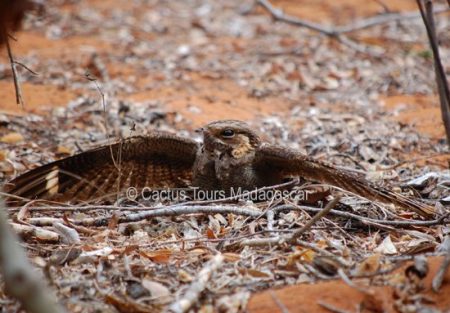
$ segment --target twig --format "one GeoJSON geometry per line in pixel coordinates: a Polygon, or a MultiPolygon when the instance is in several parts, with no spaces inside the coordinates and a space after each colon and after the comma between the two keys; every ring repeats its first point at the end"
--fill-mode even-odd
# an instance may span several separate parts
{"type": "Polygon", "coordinates": [[[269,210],[266,212],[267,224],[267,230],[269,231],[273,231],[274,217],[274,212],[273,210],[269,210]]]}
{"type": "Polygon", "coordinates": [[[436,80],[440,103],[442,118],[446,132],[447,142],[450,146],[450,93],[448,83],[443,66],[441,61],[438,42],[433,15],[433,5],[431,0],[416,0],[424,23],[425,25],[430,45],[433,55],[436,80]]]}
{"type": "Polygon", "coordinates": [[[169,309],[170,312],[178,313],[187,312],[198,300],[201,294],[205,289],[213,273],[217,271],[221,266],[224,260],[222,253],[217,253],[203,268],[199,273],[196,278],[194,282],[189,286],[183,297],[182,297],[171,305],[169,309]]]}
{"type": "MultiPolygon", "coordinates": [[[[238,244],[242,247],[249,246],[253,247],[258,246],[265,246],[267,245],[272,246],[277,245],[281,245],[289,241],[290,236],[279,236],[277,237],[263,238],[251,239],[247,239],[241,240],[238,244]]],[[[342,267],[349,268],[349,263],[343,259],[328,251],[320,248],[316,245],[312,243],[297,239],[296,244],[310,249],[324,256],[331,258],[337,261],[342,267]]]]}
{"type": "Polygon", "coordinates": [[[290,239],[289,238],[289,242],[294,242],[306,231],[319,220],[330,212],[331,208],[332,210],[340,200],[342,196],[338,195],[330,202],[318,213],[311,219],[301,228],[293,233],[290,239]]]}
{"type": "MultiPolygon", "coordinates": [[[[394,13],[384,14],[370,17],[368,18],[359,20],[348,25],[326,27],[322,25],[296,17],[285,14],[281,9],[276,8],[267,0],[258,0],[258,3],[264,8],[277,20],[298,26],[304,27],[323,34],[333,37],[352,32],[395,21],[409,19],[415,19],[422,15],[418,12],[394,13]]],[[[434,11],[435,14],[443,13],[449,11],[449,9],[444,7],[445,8],[440,8],[434,11]]]]}
{"type": "MultiPolygon", "coordinates": [[[[365,217],[355,214],[332,209],[328,212],[333,215],[345,217],[355,219],[360,221],[364,224],[372,225],[376,226],[381,225],[388,225],[398,227],[423,226],[429,226],[438,225],[442,223],[450,216],[450,212],[447,213],[434,220],[428,220],[424,221],[420,220],[381,220],[365,217]]],[[[323,209],[312,207],[306,206],[302,206],[290,204],[286,204],[273,208],[273,210],[277,211],[303,210],[311,212],[319,212],[323,209]]]]}
{"type": "MultiPolygon", "coordinates": [[[[343,44],[359,52],[372,54],[376,56],[381,56],[382,54],[377,50],[372,51],[345,36],[345,34],[383,24],[395,21],[407,19],[412,19],[420,17],[420,13],[416,12],[400,13],[391,13],[375,16],[357,21],[348,25],[327,27],[323,25],[319,24],[293,16],[287,15],[280,9],[276,8],[267,0],[258,0],[258,4],[268,11],[275,20],[279,20],[294,25],[307,28],[311,30],[315,31],[336,39],[343,44]]],[[[450,11],[446,8],[440,8],[435,11],[436,14],[450,11]]]]}
{"type": "Polygon", "coordinates": [[[33,75],[38,76],[39,74],[31,69],[29,67],[22,63],[17,61],[12,62],[16,65],[18,65],[24,68],[25,69],[33,75]]]}
{"type": "Polygon", "coordinates": [[[3,26],[0,25],[1,28],[2,26],[1,32],[1,36],[4,38],[6,45],[8,56],[10,63],[13,76],[16,98],[16,104],[20,104],[23,109],[24,107],[24,102],[23,100],[21,86],[19,82],[19,77],[15,66],[16,62],[14,59],[10,45],[9,41],[9,37],[3,27],[3,26]]]}
{"type": "Polygon", "coordinates": [[[343,270],[344,269],[339,268],[337,272],[339,276],[343,281],[346,284],[350,287],[355,289],[360,292],[366,295],[371,294],[369,290],[367,290],[362,287],[357,285],[347,276],[343,270]]]}
{"type": "MultiPolygon", "coordinates": [[[[119,218],[118,223],[134,222],[154,217],[169,216],[179,216],[189,214],[217,214],[215,213],[225,214],[229,213],[253,217],[258,217],[261,213],[260,211],[243,207],[229,206],[170,206],[172,207],[160,208],[149,211],[127,215],[119,218]]],[[[110,217],[103,217],[99,218],[90,218],[81,220],[71,221],[74,225],[93,226],[91,225],[100,226],[107,225],[110,217]]]]}
{"type": "Polygon", "coordinates": [[[6,288],[12,296],[19,300],[24,310],[33,313],[61,313],[66,311],[56,303],[50,291],[42,285],[42,279],[37,276],[32,266],[29,262],[24,251],[20,246],[16,237],[8,226],[6,214],[1,204],[0,213],[0,268],[6,288]]]}
{"type": "Polygon", "coordinates": [[[298,26],[304,27],[329,36],[335,36],[339,34],[334,31],[323,26],[324,25],[314,23],[314,22],[304,20],[299,18],[284,14],[282,10],[274,7],[268,0],[258,0],[258,3],[270,13],[274,19],[298,26]]]}
{"type": "Polygon", "coordinates": [[[432,283],[432,287],[433,291],[438,292],[441,286],[444,279],[444,277],[448,270],[450,265],[450,235],[446,235],[444,241],[442,244],[442,248],[441,250],[446,252],[446,254],[438,271],[433,279],[432,283]]]}
{"type": "Polygon", "coordinates": [[[278,297],[273,290],[269,290],[269,293],[272,299],[280,310],[281,310],[281,313],[289,313],[289,311],[287,307],[284,304],[278,297]]]}

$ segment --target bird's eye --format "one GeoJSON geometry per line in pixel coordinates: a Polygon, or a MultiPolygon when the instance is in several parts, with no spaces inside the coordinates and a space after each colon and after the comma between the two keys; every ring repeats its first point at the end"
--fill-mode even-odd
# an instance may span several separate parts
{"type": "Polygon", "coordinates": [[[222,136],[222,137],[226,138],[230,138],[234,137],[235,134],[233,130],[229,129],[224,129],[226,130],[223,130],[221,134],[222,136]]]}

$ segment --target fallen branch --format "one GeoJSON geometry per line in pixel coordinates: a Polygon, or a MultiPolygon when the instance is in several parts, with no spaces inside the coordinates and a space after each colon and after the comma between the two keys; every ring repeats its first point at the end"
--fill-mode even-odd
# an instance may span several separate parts
{"type": "MultiPolygon", "coordinates": [[[[267,0],[258,0],[258,3],[270,13],[273,18],[293,25],[304,27],[317,32],[333,37],[352,32],[395,21],[413,19],[421,17],[421,12],[391,13],[373,16],[365,19],[362,19],[344,26],[333,26],[327,27],[323,25],[285,14],[281,9],[276,8],[267,0]]],[[[436,14],[444,13],[450,11],[449,8],[444,7],[433,11],[436,14]]]]}
{"type": "Polygon", "coordinates": [[[169,310],[170,312],[179,313],[186,312],[196,303],[198,303],[199,298],[201,294],[205,289],[213,273],[217,271],[221,266],[224,260],[223,254],[218,253],[207,263],[199,273],[195,280],[188,288],[184,295],[178,300],[170,306],[169,310]]]}
{"type": "MultiPolygon", "coordinates": [[[[421,16],[419,12],[397,13],[391,13],[375,16],[357,21],[348,25],[340,26],[331,26],[329,27],[296,17],[285,14],[281,9],[276,8],[267,0],[258,0],[258,4],[268,11],[275,20],[282,21],[289,24],[306,28],[336,39],[343,44],[359,52],[372,54],[377,56],[381,56],[380,52],[367,50],[369,49],[361,45],[345,36],[345,34],[383,24],[395,21],[417,18],[421,16]]],[[[433,12],[437,14],[450,11],[448,8],[441,8],[433,12]]]]}
{"type": "Polygon", "coordinates": [[[57,304],[50,291],[42,285],[42,278],[38,277],[28,260],[25,251],[21,248],[15,235],[11,230],[8,224],[6,215],[2,205],[0,209],[0,270],[2,274],[6,289],[8,293],[20,301],[22,307],[25,311],[33,313],[61,313],[66,311],[62,307],[57,304]]]}
{"type": "MultiPolygon", "coordinates": [[[[362,223],[366,225],[374,225],[372,226],[386,225],[405,228],[413,226],[430,226],[442,224],[446,219],[450,217],[450,212],[447,213],[434,220],[428,220],[424,221],[420,220],[381,220],[370,218],[355,214],[332,209],[329,212],[329,214],[353,219],[358,220],[362,223]]],[[[281,205],[273,208],[273,210],[277,211],[303,210],[309,212],[320,212],[323,210],[320,208],[313,207],[288,204],[284,205],[281,205]]]]}
{"type": "Polygon", "coordinates": [[[447,142],[450,146],[450,94],[449,87],[444,68],[443,69],[439,51],[439,47],[433,15],[434,13],[433,8],[433,4],[431,0],[416,0],[424,23],[425,25],[430,45],[433,54],[435,75],[440,102],[442,118],[446,132],[447,142]]]}
{"type": "Polygon", "coordinates": [[[11,226],[15,232],[17,234],[23,239],[29,238],[30,237],[34,237],[39,240],[42,241],[51,242],[55,242],[59,241],[60,237],[59,237],[58,233],[53,232],[43,228],[30,225],[26,225],[14,223],[11,223],[11,226]]]}
{"type": "MultiPolygon", "coordinates": [[[[118,223],[134,222],[156,217],[169,216],[179,216],[189,214],[228,214],[228,213],[253,217],[257,217],[262,214],[259,210],[233,206],[172,206],[164,208],[159,208],[149,211],[139,213],[129,214],[126,216],[119,216],[118,223]]],[[[81,220],[72,220],[71,222],[76,225],[91,226],[103,226],[107,225],[110,218],[108,217],[102,217],[100,218],[89,218],[81,220]]]]}
{"type": "Polygon", "coordinates": [[[13,76],[14,85],[15,89],[16,100],[16,104],[20,104],[23,109],[24,106],[24,102],[23,100],[21,86],[20,86],[18,74],[15,65],[16,65],[16,61],[14,59],[10,45],[9,38],[9,37],[5,29],[2,27],[1,31],[1,35],[6,44],[6,47],[9,60],[13,76]]]}
{"type": "Polygon", "coordinates": [[[328,214],[336,205],[340,200],[342,196],[337,196],[330,202],[318,213],[311,219],[301,228],[293,233],[290,238],[288,242],[294,242],[306,231],[320,219],[324,216],[328,214]]]}

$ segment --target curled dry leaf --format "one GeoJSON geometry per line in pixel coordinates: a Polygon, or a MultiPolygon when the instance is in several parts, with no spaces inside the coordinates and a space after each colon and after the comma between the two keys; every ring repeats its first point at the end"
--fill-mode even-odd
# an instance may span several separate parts
{"type": "Polygon", "coordinates": [[[393,243],[391,239],[390,235],[389,235],[385,237],[385,238],[379,246],[374,249],[374,251],[379,253],[388,255],[391,254],[395,254],[397,253],[397,249],[393,243]]]}
{"type": "Polygon", "coordinates": [[[153,261],[153,262],[160,263],[168,263],[170,259],[170,258],[173,254],[173,251],[168,249],[160,249],[162,250],[148,251],[139,251],[140,255],[153,261]]]}
{"type": "Polygon", "coordinates": [[[154,298],[160,300],[165,301],[169,300],[169,297],[171,294],[168,288],[162,284],[158,282],[147,279],[143,279],[142,281],[142,285],[150,292],[152,298],[154,298]]]}

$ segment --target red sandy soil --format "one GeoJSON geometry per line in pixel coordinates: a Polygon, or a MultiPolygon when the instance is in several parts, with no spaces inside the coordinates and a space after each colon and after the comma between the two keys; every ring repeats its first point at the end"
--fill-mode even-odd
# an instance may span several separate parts
{"type": "MultiPolygon", "coordinates": [[[[361,292],[340,281],[331,281],[308,285],[296,285],[274,290],[266,291],[253,296],[248,306],[249,313],[273,313],[284,312],[281,308],[284,304],[285,309],[292,313],[301,312],[308,312],[327,313],[331,312],[317,304],[321,302],[330,305],[335,308],[348,312],[355,312],[356,307],[360,304],[366,309],[361,312],[397,312],[393,306],[393,302],[395,301],[393,288],[389,286],[364,288],[367,292],[373,292],[373,296],[368,297],[361,292]]],[[[431,288],[431,282],[440,266],[443,258],[434,258],[429,260],[430,271],[424,280],[424,294],[434,306],[435,303],[441,310],[445,311],[450,308],[450,299],[448,296],[450,293],[450,271],[446,274],[442,288],[438,294],[434,293],[431,288]]],[[[401,276],[404,271],[403,267],[395,273],[401,276]]],[[[358,285],[358,281],[354,282],[358,285]]]]}

